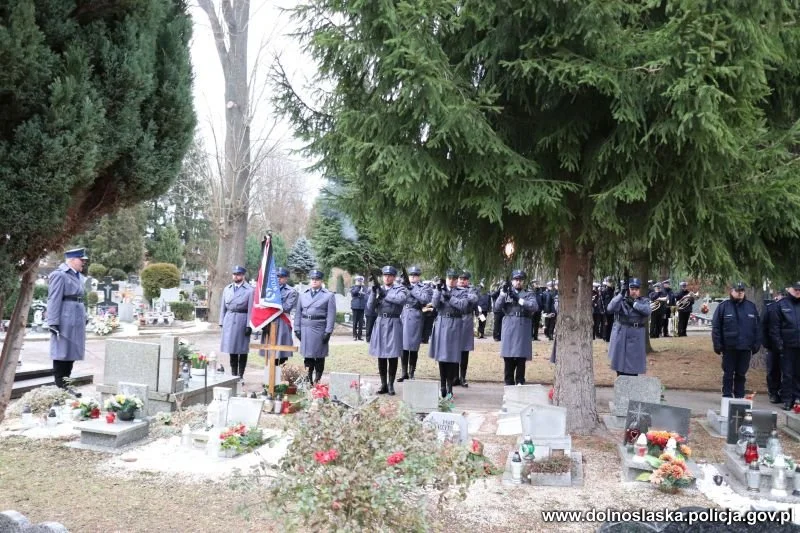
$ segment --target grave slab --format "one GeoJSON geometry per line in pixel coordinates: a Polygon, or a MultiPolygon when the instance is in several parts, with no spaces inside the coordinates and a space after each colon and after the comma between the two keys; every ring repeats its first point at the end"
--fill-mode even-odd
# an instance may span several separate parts
{"type": "Polygon", "coordinates": [[[439,410],[439,401],[440,395],[439,382],[431,380],[418,380],[413,380],[404,381],[402,386],[403,390],[403,401],[414,413],[431,413],[439,410]]]}
{"type": "Polygon", "coordinates": [[[425,417],[423,422],[430,425],[436,429],[438,434],[442,435],[446,438],[453,434],[457,430],[458,434],[459,444],[467,444],[469,440],[468,424],[467,420],[463,415],[451,413],[432,412],[425,417]]]}
{"type": "Polygon", "coordinates": [[[689,440],[689,431],[691,415],[690,409],[666,405],[666,404],[642,402],[632,400],[629,404],[629,409],[626,420],[625,427],[628,427],[637,420],[639,421],[638,426],[642,432],[646,432],[650,430],[658,430],[675,432],[689,440]]]}
{"type": "Polygon", "coordinates": [[[360,393],[360,374],[354,373],[346,373],[332,372],[330,375],[330,396],[340,401],[349,406],[354,407],[359,405],[361,400],[360,393]]]}
{"type": "MultiPolygon", "coordinates": [[[[617,444],[617,449],[621,462],[621,481],[626,482],[636,481],[637,476],[645,472],[651,472],[655,470],[647,463],[641,463],[633,461],[634,455],[628,452],[626,448],[623,444],[617,444]]],[[[694,460],[689,459],[685,461],[689,470],[695,479],[689,487],[694,487],[697,479],[702,478],[703,473],[694,460]]]]}
{"type": "Polygon", "coordinates": [[[120,381],[145,384],[153,391],[158,390],[159,352],[160,344],[129,341],[125,340],[107,339],[106,344],[104,370],[104,383],[115,387],[120,381]]]}
{"type": "Polygon", "coordinates": [[[143,384],[123,382],[119,382],[118,387],[118,394],[122,394],[128,396],[134,396],[143,401],[143,407],[137,411],[136,416],[137,417],[147,416],[148,408],[148,393],[149,387],[143,384]]]}
{"type": "Polygon", "coordinates": [[[149,421],[137,420],[129,422],[117,422],[110,424],[103,419],[95,419],[75,424],[74,428],[80,431],[80,444],[91,449],[99,449],[103,451],[112,451],[148,437],[149,432],[149,421]]]}
{"type": "MultiPolygon", "coordinates": [[[[792,489],[795,472],[789,471],[786,473],[789,496],[785,498],[776,498],[769,493],[772,486],[773,467],[761,464],[759,468],[761,473],[761,480],[760,491],[757,496],[775,501],[800,502],[800,497],[791,496],[792,489]]],[[[737,454],[735,449],[735,445],[726,445],[723,450],[725,458],[724,468],[746,491],[747,483],[745,478],[748,467],[741,456],[737,454]]],[[[761,458],[766,452],[766,450],[759,448],[759,455],[761,458]]]]}
{"type": "Polygon", "coordinates": [[[227,401],[227,413],[226,422],[227,426],[242,423],[249,427],[256,427],[259,422],[264,404],[264,399],[241,398],[233,397],[227,401]]]}
{"type": "MultiPolygon", "coordinates": [[[[571,451],[570,456],[572,460],[572,468],[568,474],[560,475],[538,475],[534,478],[532,483],[524,483],[516,486],[547,486],[570,487],[582,487],[584,482],[584,474],[582,457],[582,453],[577,451],[571,451]]],[[[511,469],[511,465],[514,449],[508,454],[502,481],[503,485],[512,486],[516,485],[512,482],[511,469]]]]}
{"type": "Polygon", "coordinates": [[[609,403],[611,415],[621,417],[627,416],[629,401],[634,400],[655,404],[660,402],[661,396],[661,383],[658,378],[646,376],[618,376],[615,381],[614,388],[614,400],[609,403]]]}

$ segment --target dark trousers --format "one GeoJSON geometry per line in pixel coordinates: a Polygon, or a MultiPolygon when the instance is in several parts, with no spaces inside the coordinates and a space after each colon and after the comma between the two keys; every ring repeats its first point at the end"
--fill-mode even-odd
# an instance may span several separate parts
{"type": "Polygon", "coordinates": [[[537,312],[532,315],[532,338],[534,341],[538,341],[538,334],[541,324],[541,312],[537,312]]]}
{"type": "Polygon", "coordinates": [[[781,363],[781,358],[779,354],[771,350],[765,350],[766,374],[768,393],[769,397],[781,397],[782,374],[781,363]]]}
{"type": "Polygon", "coordinates": [[[519,384],[521,385],[525,383],[525,375],[526,359],[519,357],[516,358],[512,357],[504,357],[504,381],[505,385],[512,385],[519,384]]]}
{"type": "Polygon", "coordinates": [[[649,324],[650,336],[652,338],[659,338],[661,333],[662,326],[661,322],[662,318],[662,313],[660,310],[652,313],[650,317],[650,326],[649,324]]]}
{"type": "Polygon", "coordinates": [[[687,336],[687,328],[691,313],[691,311],[684,312],[680,311],[678,313],[678,325],[677,327],[678,331],[677,335],[680,337],[687,336]]]}
{"type": "Polygon", "coordinates": [[[593,313],[593,325],[592,336],[593,340],[597,338],[603,338],[604,333],[603,328],[603,314],[597,313],[593,313]]]}
{"type": "Polygon", "coordinates": [[[469,351],[461,351],[461,360],[459,364],[459,369],[458,380],[462,386],[466,383],[466,377],[469,361],[469,351]]]}
{"type": "Polygon", "coordinates": [[[556,323],[557,315],[551,317],[545,318],[545,328],[544,333],[548,339],[553,340],[553,337],[556,323]]]}
{"type": "Polygon", "coordinates": [[[370,340],[375,321],[377,317],[373,315],[366,315],[366,326],[365,337],[367,342],[371,341],[370,340]]]}
{"type": "Polygon", "coordinates": [[[478,327],[477,325],[478,333],[478,338],[484,338],[485,327],[486,325],[486,320],[482,321],[478,317],[478,327]]]}
{"type": "Polygon", "coordinates": [[[378,358],[378,366],[382,387],[386,387],[388,385],[393,387],[394,381],[395,381],[398,364],[398,360],[397,356],[392,358],[378,358]],[[386,375],[388,370],[388,376],[386,375]]]}
{"type": "Polygon", "coordinates": [[[247,364],[248,354],[230,354],[231,374],[235,376],[242,378],[247,364]]]}
{"type": "Polygon", "coordinates": [[[67,384],[64,378],[69,378],[73,369],[74,361],[52,360],[53,366],[55,384],[58,388],[65,389],[67,388],[67,384]]]}
{"type": "Polygon", "coordinates": [[[728,397],[743,398],[745,393],[745,388],[746,374],[749,368],[751,356],[750,350],[724,350],[722,357],[722,368],[723,372],[722,391],[722,397],[728,397]]]}
{"type": "Polygon", "coordinates": [[[668,308],[668,310],[662,314],[662,335],[665,337],[669,337],[669,320],[671,316],[671,312],[668,308]]]}
{"type": "Polygon", "coordinates": [[[405,381],[405,379],[413,378],[415,371],[418,359],[418,351],[404,350],[403,349],[401,361],[402,377],[405,381]]]}
{"type": "Polygon", "coordinates": [[[781,397],[784,403],[792,403],[800,397],[798,386],[800,382],[800,348],[784,348],[781,358],[781,368],[782,372],[781,389],[781,397]]]}
{"type": "Polygon", "coordinates": [[[364,322],[364,309],[352,309],[352,328],[353,338],[356,340],[361,340],[363,332],[364,322]]]}
{"type": "Polygon", "coordinates": [[[605,314],[606,321],[605,319],[605,326],[603,338],[604,341],[609,342],[611,334],[613,328],[614,318],[614,314],[605,314]]]}
{"type": "Polygon", "coordinates": [[[494,312],[493,332],[492,334],[494,341],[501,341],[502,322],[504,313],[500,312],[494,312]]]}
{"type": "Polygon", "coordinates": [[[435,314],[432,312],[426,312],[428,313],[423,313],[424,317],[423,321],[422,338],[422,343],[427,344],[430,338],[433,328],[435,321],[435,314]]]}
{"type": "Polygon", "coordinates": [[[304,365],[307,369],[308,374],[307,376],[310,383],[318,383],[321,379],[325,365],[325,360],[324,356],[319,358],[304,358],[304,365]]]}
{"type": "Polygon", "coordinates": [[[638,376],[638,374],[634,374],[621,372],[618,371],[616,372],[617,376],[638,376]]]}
{"type": "Polygon", "coordinates": [[[459,370],[459,364],[455,363],[439,362],[440,383],[441,395],[443,398],[452,393],[453,385],[454,382],[459,370]]]}

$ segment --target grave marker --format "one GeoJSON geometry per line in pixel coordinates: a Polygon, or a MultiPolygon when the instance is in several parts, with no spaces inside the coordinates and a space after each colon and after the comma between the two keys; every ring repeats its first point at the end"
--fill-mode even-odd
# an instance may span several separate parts
{"type": "Polygon", "coordinates": [[[336,399],[341,402],[349,406],[354,407],[360,404],[360,375],[355,373],[344,373],[332,372],[330,375],[330,395],[332,399],[336,399]]]}
{"type": "Polygon", "coordinates": [[[752,410],[753,422],[753,427],[757,443],[759,447],[764,448],[772,430],[777,428],[777,412],[766,410],[752,410]]]}
{"type": "Polygon", "coordinates": [[[264,399],[258,399],[231,397],[227,403],[227,408],[226,425],[229,426],[236,424],[242,423],[250,427],[256,427],[260,419],[264,403],[264,399]]]}
{"type": "Polygon", "coordinates": [[[148,410],[148,393],[149,387],[146,385],[137,383],[119,382],[118,385],[118,394],[122,394],[126,396],[134,396],[143,402],[143,407],[137,411],[137,418],[141,418],[147,416],[148,410]]]}
{"type": "Polygon", "coordinates": [[[745,404],[736,404],[730,403],[729,408],[727,438],[726,440],[727,444],[736,444],[738,440],[738,434],[739,428],[743,421],[746,411],[751,409],[745,404]]]}
{"type": "Polygon", "coordinates": [[[121,381],[145,384],[152,390],[158,390],[159,381],[158,377],[160,344],[147,343],[113,339],[108,339],[106,343],[106,352],[104,364],[104,384],[115,385],[121,381]]]}
{"type": "Polygon", "coordinates": [[[645,376],[618,376],[615,381],[614,388],[614,399],[610,406],[611,415],[619,417],[626,417],[628,410],[630,401],[637,401],[655,404],[659,403],[661,398],[661,383],[658,378],[645,376]]]}
{"type": "Polygon", "coordinates": [[[690,409],[654,403],[630,401],[625,427],[629,427],[634,423],[638,423],[639,428],[643,433],[652,430],[667,431],[677,433],[689,440],[689,427],[691,415],[690,409]]]}
{"type": "Polygon", "coordinates": [[[554,455],[571,455],[571,436],[566,433],[566,425],[567,409],[563,407],[547,405],[534,405],[527,406],[520,415],[523,435],[530,435],[535,448],[533,456],[537,459],[542,459],[554,455]]]}
{"type": "Polygon", "coordinates": [[[439,410],[439,401],[440,395],[439,382],[430,380],[418,380],[406,380],[403,384],[403,400],[412,412],[419,413],[430,413],[439,410]]]}

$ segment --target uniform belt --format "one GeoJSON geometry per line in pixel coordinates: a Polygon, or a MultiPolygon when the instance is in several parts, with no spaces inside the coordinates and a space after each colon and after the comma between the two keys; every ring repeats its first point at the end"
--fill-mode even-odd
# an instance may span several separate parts
{"type": "Polygon", "coordinates": [[[442,316],[446,318],[462,318],[463,316],[462,314],[456,313],[444,313],[440,316],[442,316]]]}
{"type": "Polygon", "coordinates": [[[225,312],[231,313],[235,313],[246,314],[249,312],[246,310],[228,310],[225,312]]]}
{"type": "Polygon", "coordinates": [[[404,307],[407,308],[419,309],[421,308],[420,304],[405,304],[404,307]]]}
{"type": "Polygon", "coordinates": [[[624,326],[636,328],[643,328],[646,324],[642,322],[632,322],[621,320],[617,320],[617,322],[624,326]]]}
{"type": "Polygon", "coordinates": [[[520,312],[513,312],[511,313],[507,313],[506,316],[517,317],[522,317],[529,318],[532,316],[528,313],[520,312]]]}
{"type": "Polygon", "coordinates": [[[328,316],[324,315],[302,315],[302,318],[308,320],[326,320],[328,316]]]}
{"type": "Polygon", "coordinates": [[[380,313],[376,316],[383,318],[400,318],[400,314],[394,313],[380,313]]]}
{"type": "Polygon", "coordinates": [[[68,301],[83,302],[84,300],[83,296],[73,295],[67,295],[62,297],[63,301],[68,301]]]}

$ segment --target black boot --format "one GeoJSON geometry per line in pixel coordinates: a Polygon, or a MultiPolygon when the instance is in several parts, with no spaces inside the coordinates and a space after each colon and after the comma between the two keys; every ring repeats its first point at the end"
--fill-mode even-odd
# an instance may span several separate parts
{"type": "Polygon", "coordinates": [[[402,373],[401,377],[397,380],[398,384],[408,379],[409,379],[408,367],[409,363],[409,351],[404,350],[401,357],[402,373]]]}
{"type": "Polygon", "coordinates": [[[314,381],[313,380],[313,371],[314,369],[313,364],[308,364],[307,362],[307,376],[309,383],[309,384],[313,385],[314,381]]]}
{"type": "Polygon", "coordinates": [[[388,378],[388,393],[391,397],[395,395],[394,384],[397,371],[397,358],[389,359],[388,378]]]}
{"type": "Polygon", "coordinates": [[[412,364],[409,368],[409,375],[408,379],[412,380],[414,379],[415,371],[415,366],[413,365],[412,364]]]}
{"type": "Polygon", "coordinates": [[[468,384],[466,379],[466,375],[468,367],[469,361],[469,351],[462,353],[462,358],[461,362],[459,366],[459,371],[460,375],[459,380],[462,387],[467,388],[468,384]]]}
{"type": "Polygon", "coordinates": [[[379,368],[379,372],[381,383],[381,387],[376,394],[388,394],[389,390],[387,383],[387,359],[383,358],[378,359],[379,368]]]}

